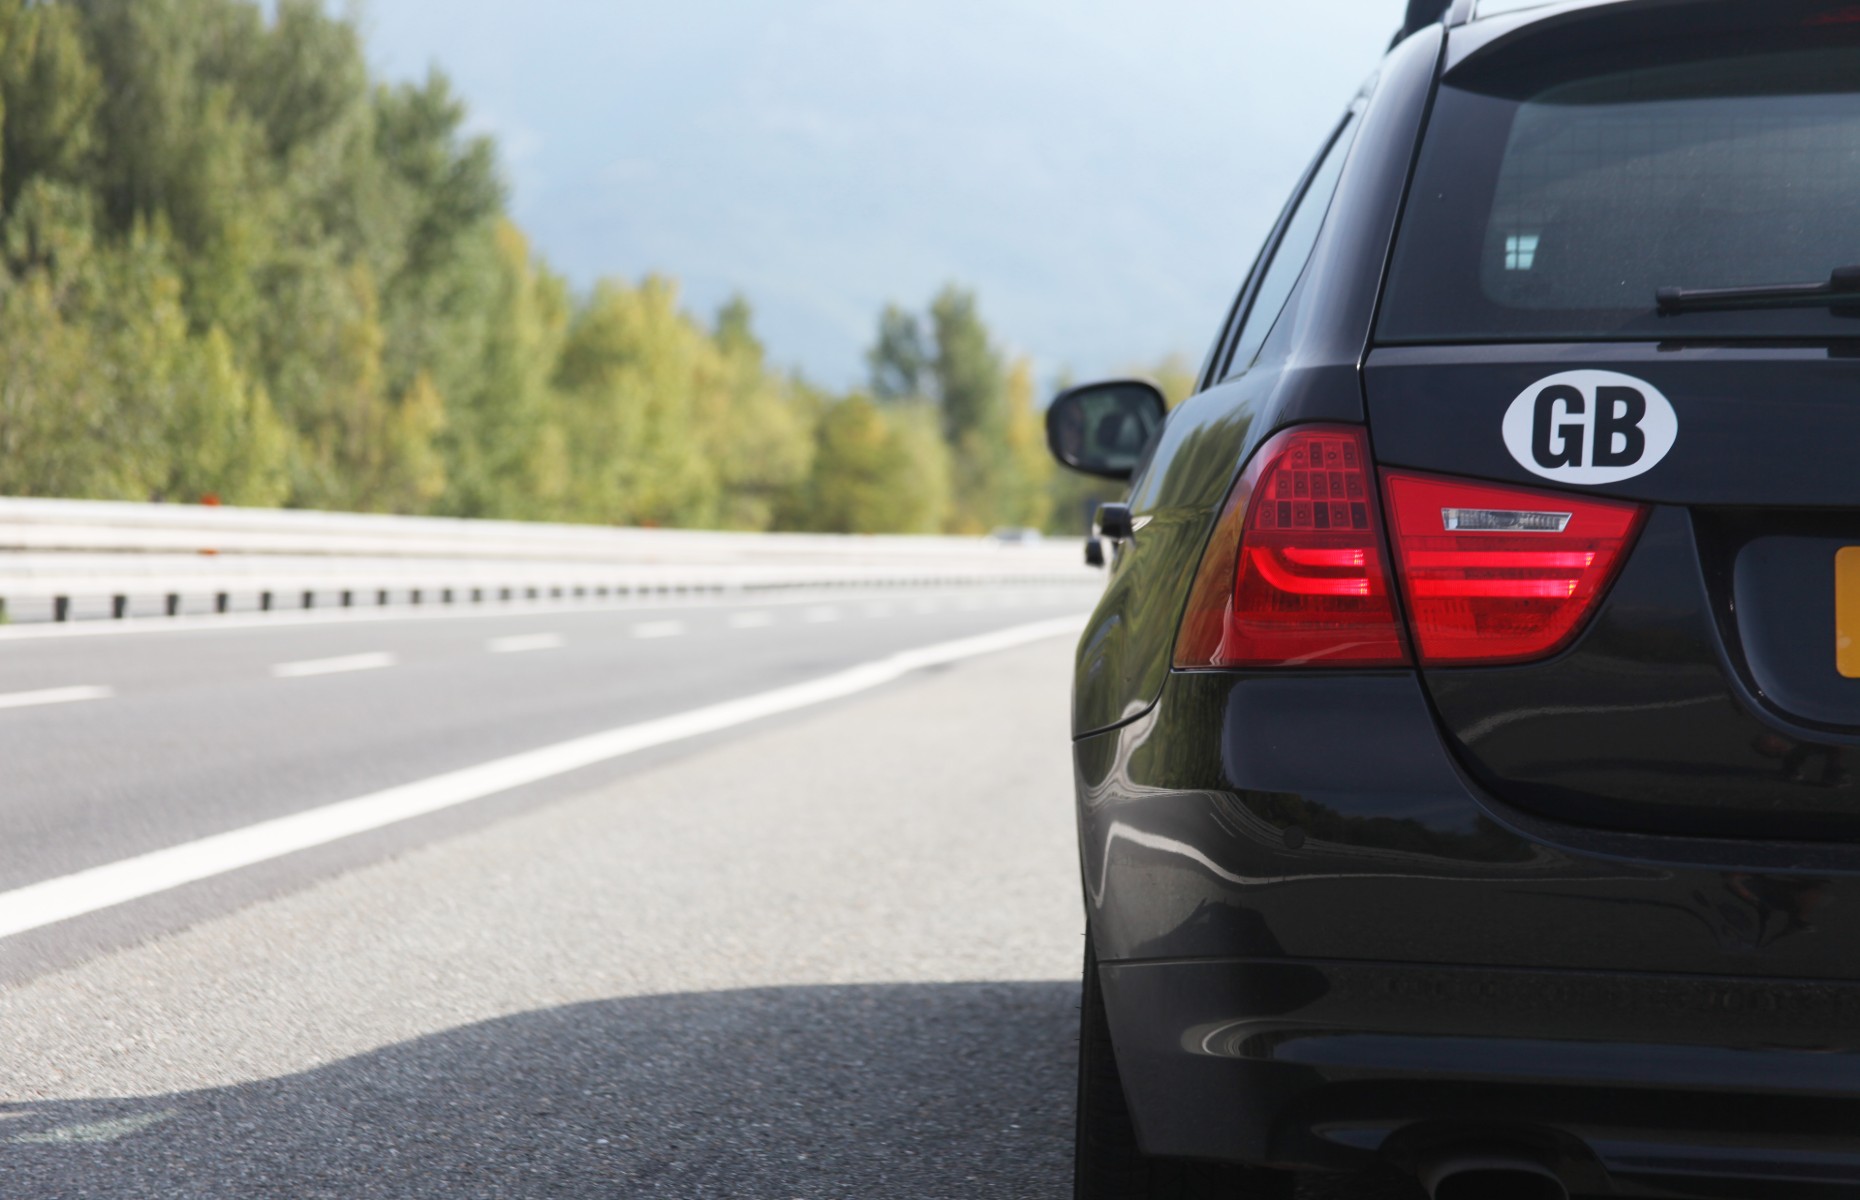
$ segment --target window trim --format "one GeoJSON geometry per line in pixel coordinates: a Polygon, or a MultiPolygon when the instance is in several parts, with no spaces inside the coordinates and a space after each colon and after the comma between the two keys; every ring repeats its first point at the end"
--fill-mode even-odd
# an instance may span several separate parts
{"type": "Polygon", "coordinates": [[[1331,153],[1362,115],[1364,104],[1359,98],[1340,118],[1298,181],[1231,307],[1227,321],[1206,366],[1199,389],[1210,387],[1232,376],[1232,357],[1237,351],[1241,332],[1246,328],[1264,281],[1276,259],[1289,229],[1331,153]]]}

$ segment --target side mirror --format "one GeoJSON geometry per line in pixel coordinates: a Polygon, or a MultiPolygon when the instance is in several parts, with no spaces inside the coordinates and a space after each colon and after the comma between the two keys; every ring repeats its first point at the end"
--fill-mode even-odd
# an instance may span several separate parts
{"type": "Polygon", "coordinates": [[[1129,481],[1152,435],[1162,424],[1167,412],[1164,396],[1154,385],[1138,380],[1114,380],[1075,387],[1059,394],[1047,408],[1046,423],[1049,448],[1059,463],[1071,469],[1106,478],[1129,481]]]}

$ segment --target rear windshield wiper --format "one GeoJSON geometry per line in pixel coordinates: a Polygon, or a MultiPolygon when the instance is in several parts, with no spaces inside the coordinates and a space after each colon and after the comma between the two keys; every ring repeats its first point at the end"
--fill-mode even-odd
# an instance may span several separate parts
{"type": "Polygon", "coordinates": [[[1832,307],[1860,307],[1860,265],[1835,269],[1827,282],[1705,289],[1661,288],[1655,293],[1660,315],[1676,315],[1689,312],[1761,308],[1832,307]]]}

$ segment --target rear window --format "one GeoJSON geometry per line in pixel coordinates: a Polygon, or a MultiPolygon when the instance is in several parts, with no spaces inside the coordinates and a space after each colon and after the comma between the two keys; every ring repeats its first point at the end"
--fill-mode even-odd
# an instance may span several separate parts
{"type": "Polygon", "coordinates": [[[1657,315],[1655,293],[1662,287],[1706,288],[1825,281],[1836,267],[1860,265],[1860,39],[1821,31],[1814,45],[1790,44],[1776,37],[1610,49],[1584,57],[1520,65],[1515,58],[1481,76],[1450,77],[1438,96],[1399,237],[1378,334],[1383,342],[1860,336],[1856,314],[1822,308],[1657,315]]]}

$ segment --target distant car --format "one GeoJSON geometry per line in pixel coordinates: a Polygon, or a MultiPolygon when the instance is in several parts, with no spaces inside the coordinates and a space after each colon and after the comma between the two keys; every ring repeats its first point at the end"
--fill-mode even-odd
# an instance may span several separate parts
{"type": "Polygon", "coordinates": [[[1083,1198],[1285,1196],[1297,1171],[1399,1170],[1442,1197],[1855,1195],[1860,1189],[1860,9],[1855,0],[1570,0],[1488,13],[1416,0],[1414,20],[1321,148],[1244,285],[1191,398],[1169,414],[1150,385],[1129,379],[1069,390],[1049,408],[1049,442],[1066,465],[1130,483],[1129,504],[1104,506],[1097,524],[1112,546],[1106,592],[1079,645],[1073,713],[1083,885],[1087,912],[1076,1195],[1083,1198]]]}
{"type": "Polygon", "coordinates": [[[1000,527],[992,531],[990,535],[995,541],[1005,544],[1024,545],[1038,544],[1044,539],[1041,530],[1030,528],[1000,527]]]}

